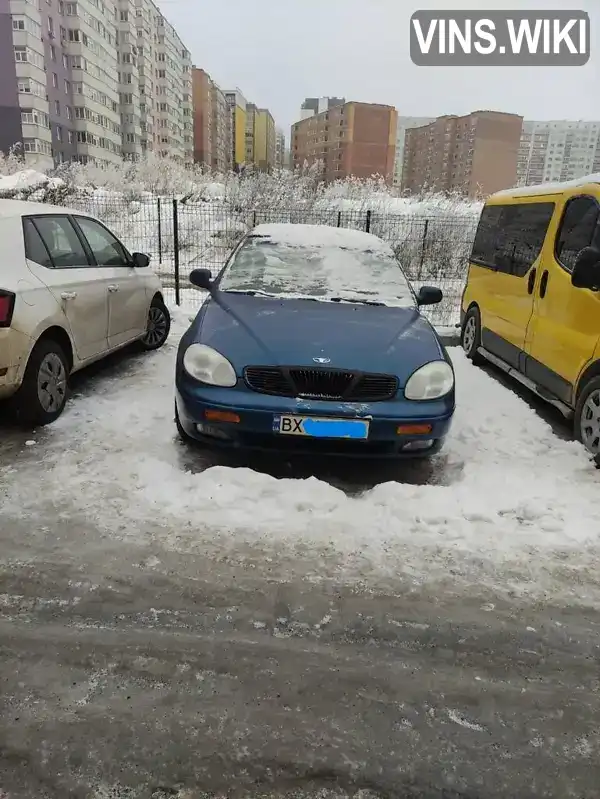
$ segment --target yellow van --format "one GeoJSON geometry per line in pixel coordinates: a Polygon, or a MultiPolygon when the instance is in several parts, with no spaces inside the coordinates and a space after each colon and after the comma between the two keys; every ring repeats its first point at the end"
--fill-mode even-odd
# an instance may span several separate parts
{"type": "Polygon", "coordinates": [[[600,260],[600,174],[572,181],[507,190],[491,195],[483,208],[470,259],[467,281],[461,304],[461,340],[466,355],[474,362],[487,359],[518,379],[540,396],[559,407],[566,416],[573,419],[576,436],[600,464],[600,260]]]}

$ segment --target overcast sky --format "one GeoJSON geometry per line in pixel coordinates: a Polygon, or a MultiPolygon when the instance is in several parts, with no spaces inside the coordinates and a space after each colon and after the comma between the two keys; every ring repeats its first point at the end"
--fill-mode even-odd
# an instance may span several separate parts
{"type": "Polygon", "coordinates": [[[402,116],[437,116],[448,113],[463,114],[480,108],[518,113],[529,119],[600,119],[600,0],[419,0],[221,0],[157,0],[160,7],[178,31],[192,55],[195,65],[204,68],[223,89],[239,87],[247,100],[268,108],[289,139],[289,127],[299,116],[300,105],[305,97],[333,95],[352,100],[394,105],[402,116]],[[509,68],[505,67],[449,68],[417,67],[411,63],[409,52],[409,19],[417,9],[455,9],[495,10],[500,9],[585,9],[591,17],[591,58],[586,66],[566,68],[509,68]]]}

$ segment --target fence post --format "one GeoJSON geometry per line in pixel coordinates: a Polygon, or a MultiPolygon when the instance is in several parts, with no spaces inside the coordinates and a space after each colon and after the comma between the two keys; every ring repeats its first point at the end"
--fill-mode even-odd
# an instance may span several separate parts
{"type": "Polygon", "coordinates": [[[157,206],[158,228],[158,250],[159,264],[162,264],[162,234],[161,211],[161,202],[160,198],[157,198],[157,206]]]}
{"type": "Polygon", "coordinates": [[[425,251],[427,235],[428,231],[429,221],[430,220],[426,219],[424,225],[423,235],[422,238],[421,253],[419,271],[419,279],[421,279],[422,272],[424,263],[425,251]]]}
{"type": "Polygon", "coordinates": [[[256,227],[257,221],[257,213],[255,209],[253,212],[253,227],[256,227]]]}
{"type": "Polygon", "coordinates": [[[371,210],[367,210],[366,215],[365,232],[369,233],[371,228],[371,217],[372,213],[371,210]]]}
{"type": "Polygon", "coordinates": [[[342,215],[341,211],[338,211],[337,222],[337,226],[338,228],[341,227],[342,215]]]}
{"type": "Polygon", "coordinates": [[[175,299],[177,307],[181,304],[180,297],[179,251],[178,219],[178,203],[177,199],[173,199],[173,230],[174,252],[174,267],[175,289],[175,299]]]}

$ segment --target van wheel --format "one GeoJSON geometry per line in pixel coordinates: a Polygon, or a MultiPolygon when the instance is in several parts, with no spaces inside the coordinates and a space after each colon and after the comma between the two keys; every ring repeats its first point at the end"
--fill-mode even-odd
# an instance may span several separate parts
{"type": "Polygon", "coordinates": [[[597,465],[600,465],[600,377],[595,377],[584,386],[577,401],[574,418],[575,436],[593,457],[597,465]]]}
{"type": "Polygon", "coordinates": [[[476,306],[472,306],[468,311],[463,322],[461,333],[461,343],[466,356],[476,365],[481,364],[484,359],[477,350],[481,345],[481,319],[479,310],[476,306]]]}
{"type": "Polygon", "coordinates": [[[30,355],[25,372],[22,385],[11,400],[11,404],[18,423],[31,427],[48,425],[56,420],[63,412],[67,399],[69,367],[67,359],[61,346],[51,339],[42,339],[36,343],[30,355]]]}

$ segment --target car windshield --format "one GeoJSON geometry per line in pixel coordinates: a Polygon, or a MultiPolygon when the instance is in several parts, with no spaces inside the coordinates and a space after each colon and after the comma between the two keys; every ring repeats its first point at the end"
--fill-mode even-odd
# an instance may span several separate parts
{"type": "Polygon", "coordinates": [[[347,248],[343,246],[279,241],[257,236],[249,238],[239,250],[223,274],[219,285],[220,291],[264,294],[282,298],[302,298],[326,301],[354,301],[404,307],[416,305],[413,292],[398,262],[391,251],[347,248]]]}

